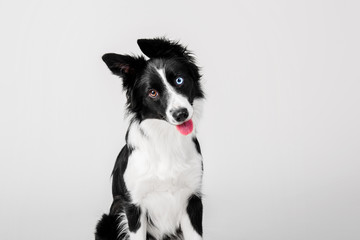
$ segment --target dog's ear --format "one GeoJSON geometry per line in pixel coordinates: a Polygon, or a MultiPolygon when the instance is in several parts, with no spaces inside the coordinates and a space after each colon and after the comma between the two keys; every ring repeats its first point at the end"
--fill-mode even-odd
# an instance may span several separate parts
{"type": "Polygon", "coordinates": [[[107,53],[102,56],[103,60],[112,72],[114,74],[121,77],[123,80],[123,84],[124,88],[128,89],[130,87],[134,84],[136,76],[144,67],[146,63],[145,59],[142,57],[135,57],[127,55],[121,55],[113,53],[107,53]]]}
{"type": "Polygon", "coordinates": [[[177,42],[168,40],[164,38],[157,38],[153,39],[138,39],[137,42],[141,50],[144,54],[150,58],[161,58],[182,57],[189,58],[190,56],[188,52],[185,47],[184,47],[177,42]]]}

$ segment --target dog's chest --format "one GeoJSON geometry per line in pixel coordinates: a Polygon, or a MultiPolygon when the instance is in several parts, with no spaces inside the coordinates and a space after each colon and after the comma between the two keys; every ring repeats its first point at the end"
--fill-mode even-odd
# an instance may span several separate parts
{"type": "Polygon", "coordinates": [[[153,198],[163,196],[176,198],[187,197],[192,193],[196,192],[200,186],[201,182],[202,170],[201,155],[198,154],[194,145],[189,138],[188,143],[183,143],[180,148],[172,146],[171,143],[161,146],[160,144],[156,145],[151,144],[147,145],[143,145],[136,148],[129,157],[127,167],[124,176],[125,183],[133,201],[137,203],[144,203],[153,198]]]}
{"type": "Polygon", "coordinates": [[[188,198],[193,194],[200,193],[202,174],[202,157],[197,151],[192,136],[178,138],[177,134],[174,137],[163,141],[159,139],[152,140],[145,137],[137,138],[132,137],[131,141],[134,146],[134,149],[128,159],[128,163],[124,175],[125,184],[130,194],[132,202],[140,206],[147,213],[156,229],[152,231],[149,225],[149,231],[154,234],[174,232],[179,225],[181,217],[186,209],[188,198]]]}

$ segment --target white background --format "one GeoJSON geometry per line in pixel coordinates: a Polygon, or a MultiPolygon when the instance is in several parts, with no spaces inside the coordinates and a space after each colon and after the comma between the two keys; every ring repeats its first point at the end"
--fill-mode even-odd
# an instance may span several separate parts
{"type": "Polygon", "coordinates": [[[141,54],[135,39],[164,36],[181,41],[194,51],[202,70],[207,99],[199,135],[205,163],[204,188],[204,238],[208,240],[279,240],[360,239],[360,45],[360,1],[354,1],[84,1],[23,1],[0,2],[0,115],[0,238],[4,240],[27,239],[75,240],[92,239],[95,225],[102,213],[108,211],[111,203],[111,182],[110,175],[115,159],[124,142],[126,127],[123,117],[124,95],[121,89],[121,80],[113,76],[101,60],[102,54],[109,52],[141,54]]]}

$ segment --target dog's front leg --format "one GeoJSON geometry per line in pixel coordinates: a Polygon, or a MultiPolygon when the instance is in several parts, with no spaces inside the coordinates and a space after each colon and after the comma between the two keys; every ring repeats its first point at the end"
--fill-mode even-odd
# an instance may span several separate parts
{"type": "Polygon", "coordinates": [[[130,204],[130,205],[126,207],[125,212],[127,217],[129,230],[129,240],[146,240],[146,221],[145,214],[141,209],[140,207],[133,204],[130,204]]]}
{"type": "Polygon", "coordinates": [[[192,195],[189,199],[188,204],[186,211],[183,216],[181,222],[181,228],[183,232],[184,239],[187,240],[201,240],[202,238],[203,231],[202,230],[202,219],[203,207],[202,202],[200,197],[196,195],[192,195]]]}

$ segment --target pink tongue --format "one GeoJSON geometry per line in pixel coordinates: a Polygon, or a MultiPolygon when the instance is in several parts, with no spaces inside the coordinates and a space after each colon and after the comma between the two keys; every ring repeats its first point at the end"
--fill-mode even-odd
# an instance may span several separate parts
{"type": "Polygon", "coordinates": [[[186,135],[190,134],[193,130],[193,123],[191,119],[181,124],[176,126],[177,129],[181,134],[186,135]]]}

